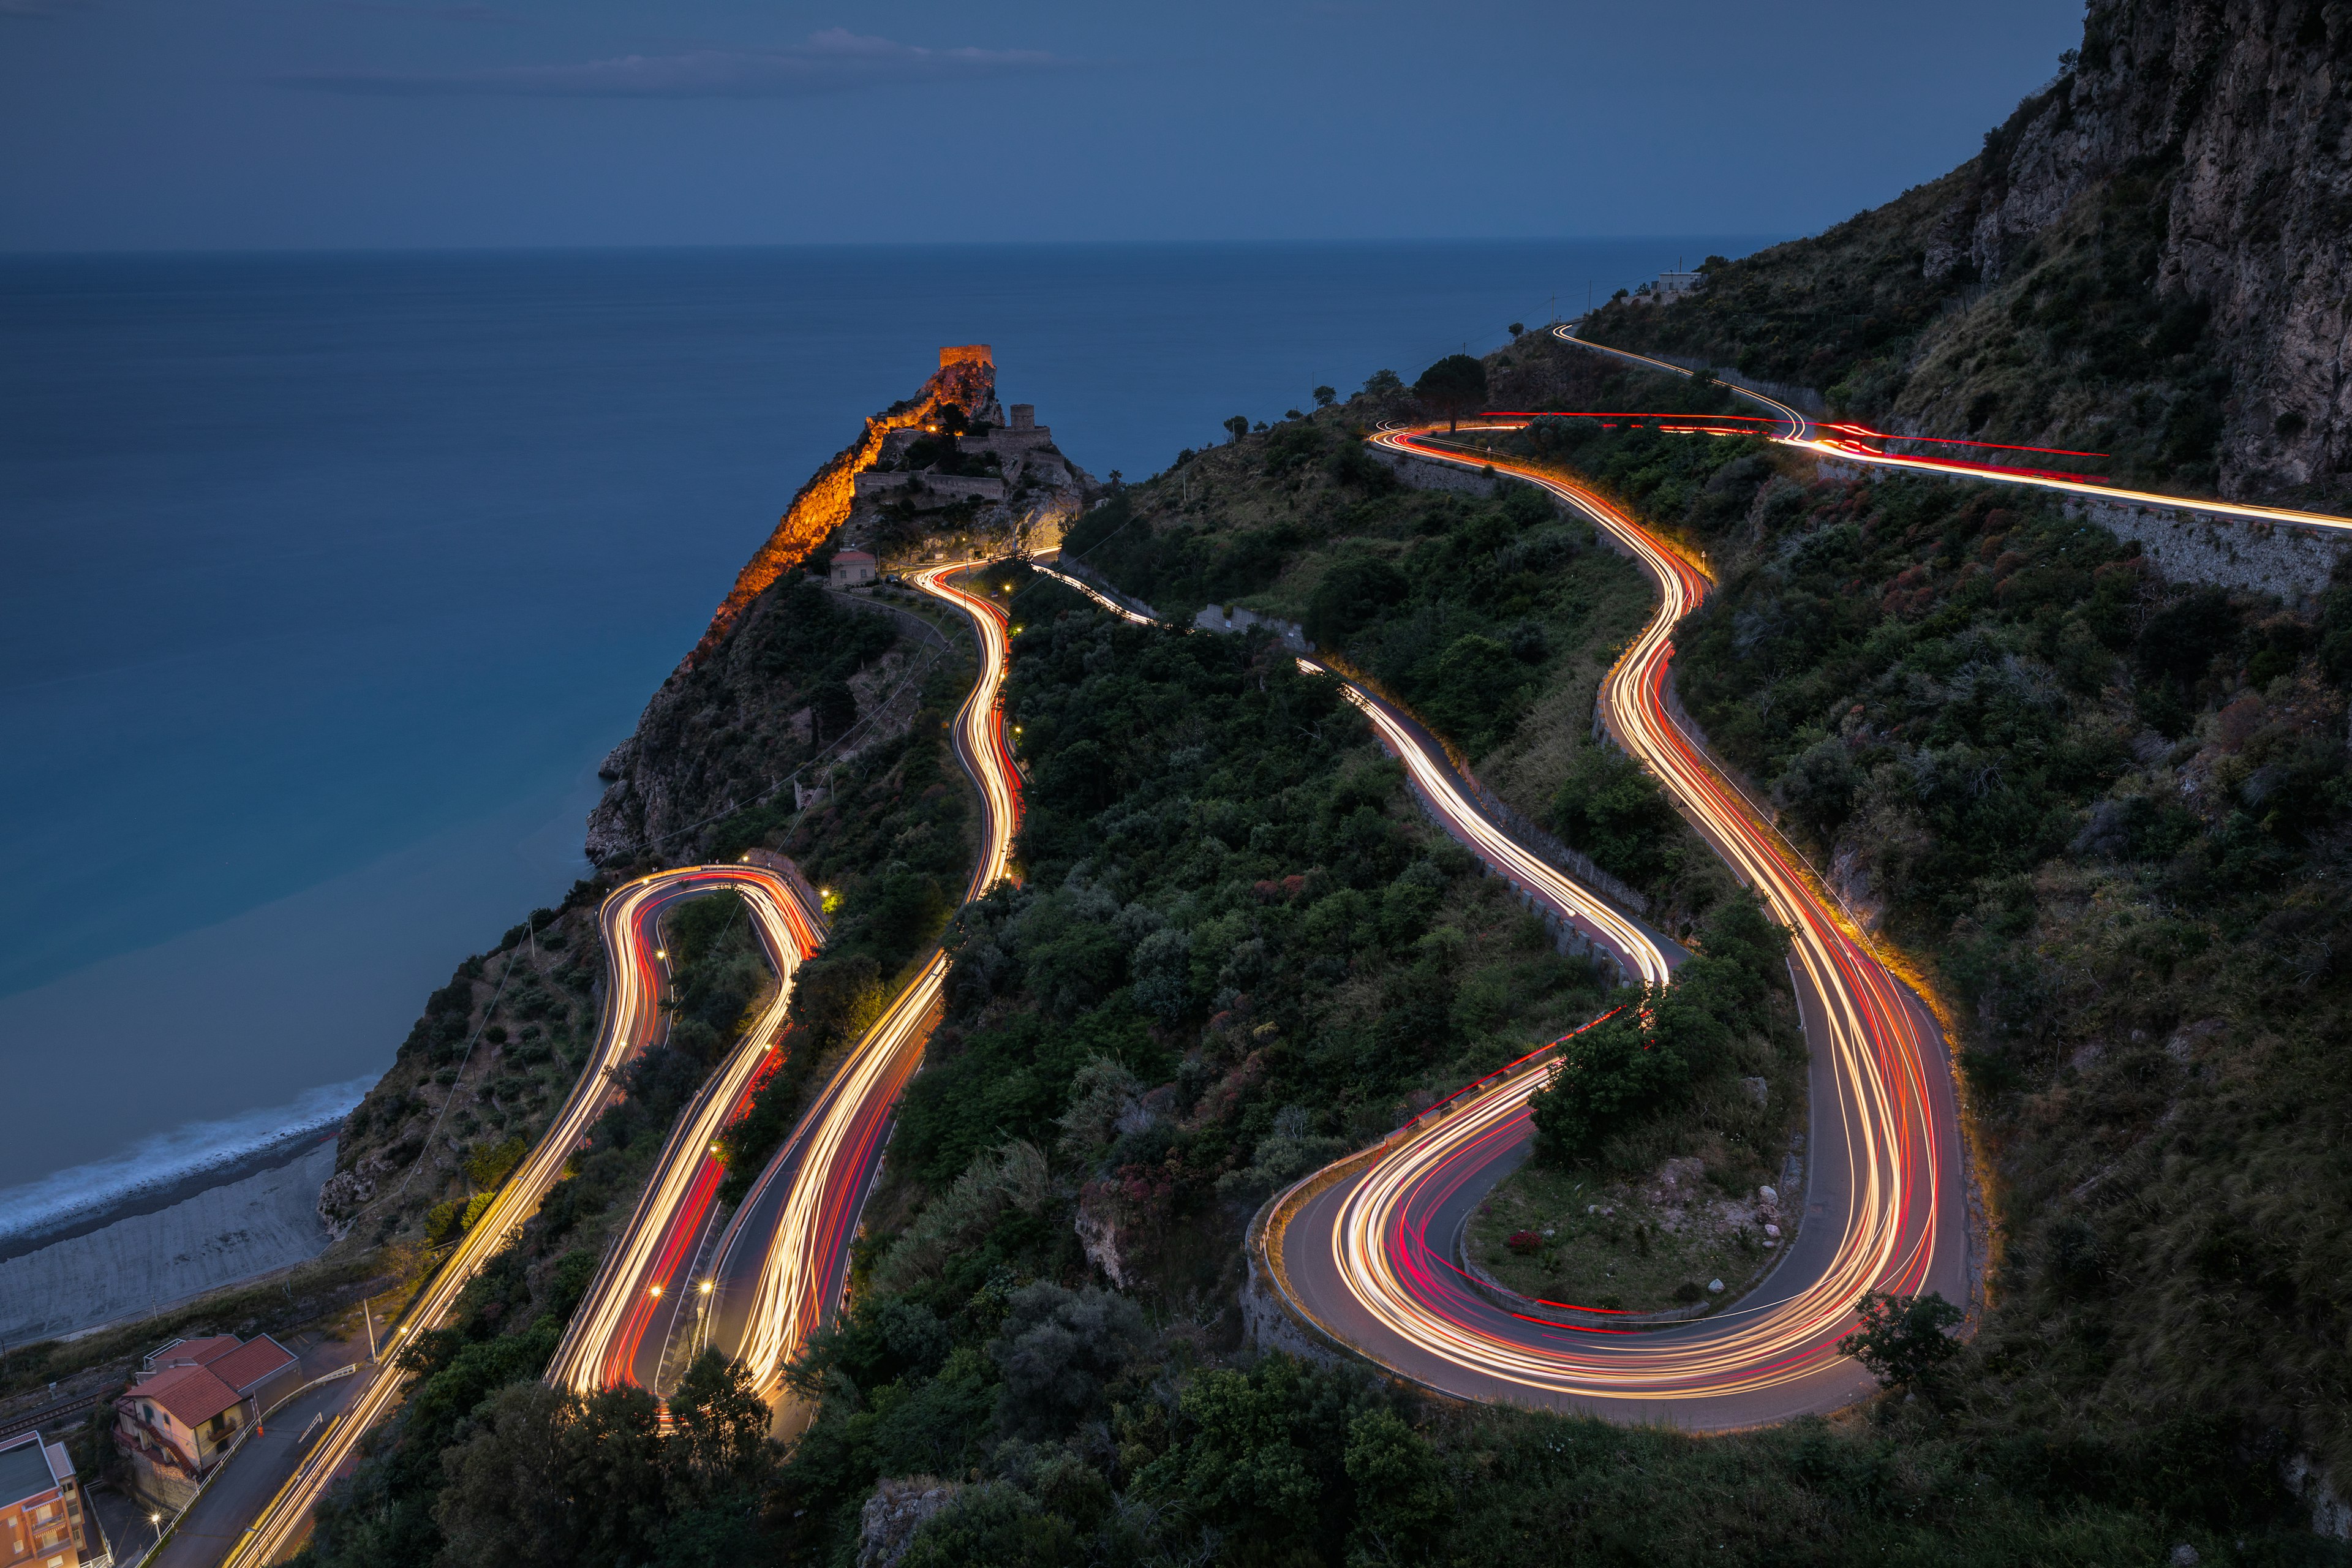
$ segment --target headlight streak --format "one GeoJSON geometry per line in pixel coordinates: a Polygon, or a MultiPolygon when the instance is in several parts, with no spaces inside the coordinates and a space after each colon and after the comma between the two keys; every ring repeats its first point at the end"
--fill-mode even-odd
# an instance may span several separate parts
{"type": "MultiPolygon", "coordinates": [[[[781,1369],[840,1298],[849,1245],[887,1130],[891,1105],[918,1064],[945,977],[946,959],[936,953],[833,1079],[760,1184],[787,1180],[786,1217],[761,1254],[746,1335],[762,1387],[774,1397],[781,1369]]],[[[596,1053],[554,1121],[411,1308],[403,1334],[439,1327],[464,1287],[543,1199],[607,1102],[619,1069],[648,1038],[659,999],[653,945],[637,917],[685,886],[732,885],[765,893],[761,927],[773,956],[812,950],[816,928],[780,880],[758,868],[734,865],[680,868],[637,879],[608,898],[600,916],[612,977],[596,1053]],[[768,912],[792,925],[793,942],[776,943],[768,912]]],[[[632,1223],[590,1290],[595,1311],[585,1301],[550,1372],[550,1381],[576,1389],[601,1386],[614,1350],[648,1325],[656,1304],[648,1290],[604,1287],[604,1278],[643,1279],[619,1260],[625,1248],[644,1266],[675,1255],[679,1243],[666,1223],[717,1184],[707,1171],[709,1137],[691,1138],[681,1123],[632,1223]]],[[[969,567],[959,563],[912,574],[915,584],[966,611],[981,646],[981,678],[954,721],[955,749],[982,793],[982,848],[967,896],[976,898],[1007,875],[1020,804],[1000,706],[1008,620],[993,603],[943,581],[969,567]]],[[[232,1568],[260,1568],[296,1541],[326,1489],[355,1456],[361,1438],[398,1405],[406,1378],[391,1364],[374,1375],[302,1474],[267,1506],[225,1561],[232,1568]]],[[[757,1028],[728,1069],[742,1065],[746,1081],[770,1054],[757,1028]]],[[[737,1227],[756,1205],[748,1198],[719,1248],[722,1265],[730,1246],[752,1240],[737,1227]]],[[[697,1107],[730,1106],[728,1096],[707,1089],[697,1107]]],[[[773,1016],[780,1022],[786,995],[782,986],[773,1016]]]]}
{"type": "MultiPolygon", "coordinates": [[[[815,929],[782,880],[757,868],[732,865],[683,868],[635,880],[608,897],[598,916],[610,962],[608,991],[595,1050],[567,1100],[543,1134],[415,1301],[386,1343],[441,1327],[465,1286],[536,1210],[609,1101],[619,1069],[648,1041],[658,1013],[648,918],[662,903],[686,890],[732,885],[751,899],[772,953],[797,954],[814,945],[815,929]]],[[[399,1403],[406,1378],[389,1355],[354,1398],[347,1416],[324,1440],[307,1467],[269,1502],[224,1560],[228,1568],[254,1568],[269,1562],[297,1538],[326,1488],[357,1452],[361,1439],[399,1403]]],[[[761,1052],[746,1049],[740,1058],[755,1064],[761,1052]]]]}
{"type": "MultiPolygon", "coordinates": [[[[1544,900],[1561,917],[1574,921],[1615,959],[1623,973],[1645,984],[1664,982],[1671,967],[1665,955],[1648,932],[1543,860],[1529,853],[1493,824],[1463,793],[1451,769],[1414,731],[1415,726],[1393,707],[1308,656],[1295,659],[1302,673],[1330,675],[1340,681],[1343,697],[1367,715],[1384,748],[1403,762],[1413,787],[1439,821],[1517,888],[1544,900]]],[[[1032,569],[1066,585],[1134,625],[1159,625],[1076,577],[1033,561],[1032,569]]]]}
{"type": "MultiPolygon", "coordinates": [[[[1939,1218],[1958,1158],[1957,1131],[1925,1068],[1931,1045],[1901,987],[1843,931],[1771,835],[1718,779],[1664,710],[1673,626],[1704,597],[1700,572],[1598,496],[1549,476],[1498,461],[1495,469],[1541,486],[1590,518],[1639,561],[1662,588],[1658,613],[1619,658],[1603,686],[1602,710],[1617,738],[1663,782],[1700,830],[1793,933],[1792,971],[1819,1026],[1808,1027],[1836,1089],[1833,1107],[1816,1106],[1813,1176],[1834,1156],[1851,1173],[1843,1210],[1810,1215],[1806,1227],[1833,1226],[1834,1243],[1809,1278],[1786,1281],[1787,1267],[1770,1276],[1774,1299],[1652,1332],[1577,1327],[1503,1310],[1469,1288],[1448,1257],[1455,1225],[1430,1227],[1490,1183],[1529,1137],[1527,1103],[1545,1077],[1527,1072],[1465,1100],[1267,1237],[1268,1248],[1283,1247],[1300,1226],[1291,1268],[1327,1268],[1341,1296],[1318,1305],[1313,1289],[1293,1289],[1292,1303],[1334,1336],[1410,1374],[1475,1397],[1517,1396],[1706,1426],[1742,1425],[1843,1402],[1864,1381],[1833,1350],[1864,1289],[1915,1292],[1932,1273],[1949,1274],[1965,1243],[1965,1228],[1939,1218]]],[[[1373,440],[1391,449],[1470,468],[1486,464],[1420,444],[1419,432],[1384,431],[1373,440]]]]}
{"type": "MultiPolygon", "coordinates": [[[[551,1384],[583,1394],[626,1383],[651,1383],[638,1374],[642,1342],[658,1313],[677,1311],[682,1294],[664,1309],[659,1289],[676,1280],[713,1201],[725,1169],[710,1152],[719,1132],[747,1107],[757,1080],[774,1064],[770,1047],[784,1026],[798,963],[816,950],[818,916],[802,908],[782,878],[746,865],[698,868],[690,886],[697,890],[732,885],[744,896],[780,982],[776,994],[675,1125],[627,1226],[610,1250],[576,1312],[546,1375],[551,1384]]],[[[658,908],[678,897],[680,883],[667,879],[632,889],[625,921],[639,948],[658,908]]],[[[624,983],[632,1006],[658,1010],[658,985],[642,969],[624,983]]]]}
{"type": "MultiPolygon", "coordinates": [[[[1840,425],[1817,426],[1795,409],[1766,395],[1724,382],[1728,390],[1770,410],[1788,429],[1772,437],[1777,443],[1806,449],[1820,457],[1884,468],[2037,488],[2116,504],[2157,508],[2176,512],[2250,521],[2288,524],[2338,531],[2352,531],[2352,520],[2329,514],[2145,492],[2051,471],[2021,469],[1956,460],[1892,454],[1863,447],[1852,435],[1895,440],[1914,439],[1840,425]],[[1817,428],[1853,433],[1843,437],[1822,437],[1817,428]]],[[[1557,337],[1591,351],[1678,376],[1690,377],[1690,371],[1657,359],[1582,340],[1566,324],[1554,329],[1557,337]]],[[[2053,450],[2020,447],[2019,450],[2053,450]]]]}
{"type": "MultiPolygon", "coordinates": [[[[949,962],[936,952],[843,1062],[756,1184],[719,1244],[714,1271],[722,1280],[751,1276],[747,1295],[730,1308],[743,1313],[735,1356],[772,1404],[782,1396],[782,1373],[842,1298],[848,1249],[889,1131],[896,1099],[920,1062],[922,1047],[939,1014],[949,962]],[[772,1207],[777,1218],[764,1232],[750,1222],[772,1207]]],[[[947,580],[987,563],[955,563],[908,574],[914,585],[963,611],[971,621],[982,656],[980,677],[953,721],[953,740],[960,759],[982,792],[982,848],[968,889],[967,901],[981,897],[1007,876],[1020,811],[1019,789],[1003,716],[1002,688],[1009,654],[1007,616],[997,605],[947,580]]]]}

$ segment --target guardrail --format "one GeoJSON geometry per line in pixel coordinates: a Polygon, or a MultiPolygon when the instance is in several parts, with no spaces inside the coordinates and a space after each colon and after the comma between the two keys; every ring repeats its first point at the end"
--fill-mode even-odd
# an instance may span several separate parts
{"type": "Polygon", "coordinates": [[[361,1365],[355,1362],[308,1382],[279,1398],[243,1428],[210,1471],[199,1482],[195,1490],[168,1523],[160,1529],[153,1542],[134,1563],[131,1568],[144,1568],[174,1536],[178,1528],[212,1484],[220,1477],[248,1439],[263,1428],[268,1418],[293,1400],[327,1384],[355,1375],[361,1365]]]}

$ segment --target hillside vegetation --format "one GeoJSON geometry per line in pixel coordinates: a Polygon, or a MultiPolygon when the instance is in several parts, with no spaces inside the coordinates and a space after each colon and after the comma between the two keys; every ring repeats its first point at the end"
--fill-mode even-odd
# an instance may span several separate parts
{"type": "MultiPolygon", "coordinates": [[[[1948,1384],[1948,1420],[1993,1445],[2031,1447],[2072,1474],[2213,1458],[2241,1510],[2275,1506],[2311,1465],[2341,1476],[2352,1466],[2352,1430],[2345,1424],[2352,1179],[2339,1135],[2352,1096],[2338,1043],[2352,1026],[2343,877],[2352,823],[2344,739],[2352,660],[2352,587],[2300,605],[2158,578],[2133,547],[2027,493],[1922,479],[1825,481],[1748,444],[1539,419],[1514,446],[1594,482],[1707,553],[1719,585],[1677,638],[1678,689],[1717,747],[1769,793],[1782,826],[1953,1003],[1978,1125],[1992,1155],[2001,1232],[1991,1311],[1948,1384]]],[[[1663,378],[1638,388],[1594,357],[1584,392],[1673,395],[1663,378]]]]}

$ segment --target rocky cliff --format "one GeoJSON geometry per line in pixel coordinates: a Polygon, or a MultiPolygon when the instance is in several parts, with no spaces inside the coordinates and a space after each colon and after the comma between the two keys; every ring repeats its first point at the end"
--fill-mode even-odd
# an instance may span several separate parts
{"type": "Polygon", "coordinates": [[[929,422],[943,404],[952,402],[971,411],[993,399],[994,375],[992,354],[986,344],[941,348],[940,367],[916,396],[868,418],[859,437],[830,459],[802,487],[768,541],[753,555],[714,615],[710,626],[681,665],[681,672],[704,663],[727,638],[753,602],[785,571],[809,554],[851,512],[856,475],[875,463],[889,433],[929,422]]]}
{"type": "Polygon", "coordinates": [[[612,751],[599,771],[609,786],[588,820],[587,854],[598,865],[614,868],[649,853],[677,857],[704,847],[693,832],[717,814],[748,808],[786,789],[795,766],[821,754],[838,762],[841,727],[885,708],[901,722],[912,712],[911,664],[938,636],[908,616],[901,624],[886,611],[847,608],[808,588],[788,607],[803,580],[786,575],[850,516],[857,475],[877,464],[890,433],[929,423],[947,402],[972,411],[994,401],[994,370],[987,345],[941,348],[940,367],[914,396],[868,418],[859,437],[830,459],[801,489],[770,537],[741,571],[702,637],[650,700],[634,732],[612,751]],[[802,646],[830,637],[827,648],[802,646]],[[827,707],[837,714],[828,733],[827,707]]]}
{"type": "Polygon", "coordinates": [[[2081,45],[2053,81],[2026,100],[1960,170],[1815,237],[1711,268],[1701,295],[1664,307],[1613,306],[1591,335],[1706,353],[1746,371],[1825,387],[1833,405],[1909,429],[2112,452],[2108,472],[2242,497],[2300,495],[2321,501],[2352,492],[2352,386],[2345,365],[2352,312],[2352,5],[2341,0],[2092,0],[2081,45]]]}

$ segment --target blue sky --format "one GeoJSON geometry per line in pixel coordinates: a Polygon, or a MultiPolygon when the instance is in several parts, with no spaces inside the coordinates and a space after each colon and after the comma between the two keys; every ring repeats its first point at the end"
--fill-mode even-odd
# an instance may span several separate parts
{"type": "Polygon", "coordinates": [[[2063,0],[1988,0],[1969,9],[1859,3],[1529,4],[1517,0],[1221,0],[1188,5],[829,5],[586,0],[402,4],[389,0],[0,0],[0,250],[724,244],[923,240],[1276,239],[1809,233],[1948,169],[2078,40],[2080,7],[2063,0]]]}

